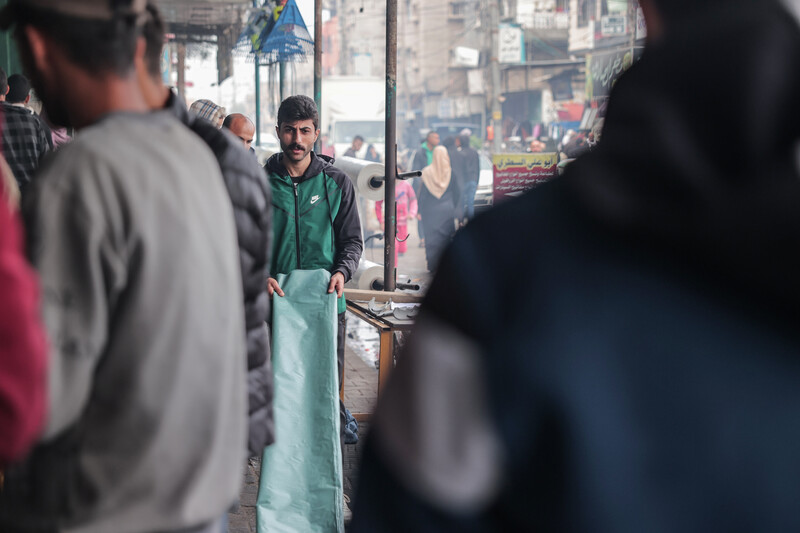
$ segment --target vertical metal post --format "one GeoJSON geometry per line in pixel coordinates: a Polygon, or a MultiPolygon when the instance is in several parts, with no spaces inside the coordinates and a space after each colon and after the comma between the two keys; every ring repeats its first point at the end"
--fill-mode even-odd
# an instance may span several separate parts
{"type": "Polygon", "coordinates": [[[495,1],[489,0],[490,16],[491,48],[491,69],[492,91],[492,121],[494,140],[494,153],[500,153],[502,137],[502,110],[499,98],[501,94],[500,80],[499,61],[499,1],[495,1]]]}
{"type": "Polygon", "coordinates": [[[395,255],[397,222],[396,217],[396,201],[395,197],[397,164],[396,141],[396,96],[397,74],[397,0],[386,0],[386,91],[385,114],[385,187],[384,214],[385,226],[384,269],[384,290],[388,292],[394,292],[396,288],[395,255]]]}
{"type": "MultiPolygon", "coordinates": [[[[314,43],[314,98],[320,118],[322,115],[322,104],[321,100],[322,94],[321,80],[322,74],[322,0],[315,0],[314,43]]],[[[321,153],[321,135],[317,140],[315,146],[315,152],[321,153]]]]}
{"type": "MultiPolygon", "coordinates": [[[[258,55],[254,53],[255,61],[255,104],[256,108],[255,113],[255,120],[256,136],[255,141],[257,146],[261,146],[261,98],[260,61],[258,55]]],[[[253,0],[253,7],[258,8],[258,0],[253,0]]]]}
{"type": "Polygon", "coordinates": [[[186,100],[185,90],[186,86],[185,74],[186,64],[186,45],[180,42],[177,46],[177,87],[178,93],[182,100],[186,100]]]}
{"type": "Polygon", "coordinates": [[[286,63],[282,61],[279,64],[279,90],[280,102],[282,103],[286,96],[286,63]]]}
{"type": "Polygon", "coordinates": [[[260,67],[261,69],[260,61],[256,55],[255,64],[255,102],[256,108],[255,112],[256,132],[256,145],[261,146],[261,90],[260,67]]]}

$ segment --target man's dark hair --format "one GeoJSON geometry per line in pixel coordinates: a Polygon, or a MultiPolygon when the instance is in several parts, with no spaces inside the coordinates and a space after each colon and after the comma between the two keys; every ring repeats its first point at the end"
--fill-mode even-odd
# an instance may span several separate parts
{"type": "Polygon", "coordinates": [[[225,118],[222,125],[223,128],[230,129],[233,123],[235,118],[236,118],[234,114],[230,114],[225,117],[225,118]]]}
{"type": "Polygon", "coordinates": [[[8,80],[6,72],[0,67],[0,96],[5,95],[7,90],[8,90],[8,80]]]}
{"type": "Polygon", "coordinates": [[[7,83],[9,90],[5,100],[12,104],[17,103],[23,103],[27,98],[31,89],[31,85],[28,79],[24,76],[20,74],[14,74],[8,77],[7,83]]]}
{"type": "Polygon", "coordinates": [[[470,147],[470,136],[466,135],[462,135],[458,137],[459,143],[462,149],[470,147]]]}
{"type": "Polygon", "coordinates": [[[16,35],[22,54],[31,54],[26,48],[27,42],[22,33],[22,28],[29,25],[38,29],[58,43],[71,61],[86,71],[94,73],[125,75],[132,69],[137,42],[141,29],[138,18],[123,11],[130,6],[130,0],[109,0],[117,13],[112,20],[92,20],[64,15],[50,11],[19,4],[15,6],[16,35]]]}
{"type": "Polygon", "coordinates": [[[142,30],[146,45],[146,49],[144,58],[148,73],[154,78],[161,78],[161,62],[163,49],[165,40],[166,29],[164,21],[158,9],[152,2],[148,2],[146,8],[146,21],[142,30]]]}
{"type": "Polygon", "coordinates": [[[284,123],[306,120],[312,120],[314,125],[315,130],[319,129],[319,116],[315,102],[307,96],[303,95],[297,95],[286,98],[281,104],[278,111],[278,128],[284,123]]]}
{"type": "Polygon", "coordinates": [[[364,142],[364,138],[362,136],[358,135],[357,135],[353,138],[353,142],[360,140],[362,142],[364,142]]]}

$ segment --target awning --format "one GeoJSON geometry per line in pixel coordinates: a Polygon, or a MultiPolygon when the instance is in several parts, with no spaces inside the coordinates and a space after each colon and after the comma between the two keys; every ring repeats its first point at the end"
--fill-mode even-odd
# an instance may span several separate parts
{"type": "Polygon", "coordinates": [[[217,35],[228,28],[233,27],[240,29],[252,4],[252,0],[155,0],[172,33],[194,35],[217,35]]]}

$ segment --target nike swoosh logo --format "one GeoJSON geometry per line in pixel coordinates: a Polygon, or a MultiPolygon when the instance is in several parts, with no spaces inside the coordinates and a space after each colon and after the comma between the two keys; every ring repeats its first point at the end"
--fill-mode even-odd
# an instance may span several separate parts
{"type": "Polygon", "coordinates": [[[312,205],[316,203],[320,198],[319,196],[313,196],[310,203],[312,204],[312,205]]]}

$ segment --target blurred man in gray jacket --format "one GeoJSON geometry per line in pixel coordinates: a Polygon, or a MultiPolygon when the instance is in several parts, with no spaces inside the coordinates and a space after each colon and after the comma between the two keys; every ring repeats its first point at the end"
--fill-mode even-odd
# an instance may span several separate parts
{"type": "Polygon", "coordinates": [[[145,15],[144,0],[13,0],[0,12],[0,27],[14,26],[24,64],[53,121],[81,132],[39,171],[26,212],[31,260],[41,276],[44,321],[50,338],[50,414],[44,437],[27,462],[8,471],[0,505],[0,531],[138,532],[219,532],[229,506],[237,499],[246,442],[246,369],[242,293],[232,209],[216,161],[207,146],[168,112],[150,113],[132,71],[145,15]]]}

